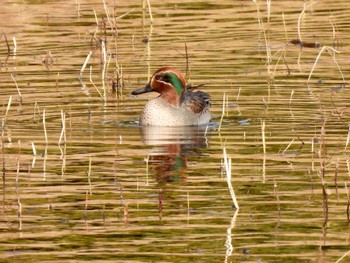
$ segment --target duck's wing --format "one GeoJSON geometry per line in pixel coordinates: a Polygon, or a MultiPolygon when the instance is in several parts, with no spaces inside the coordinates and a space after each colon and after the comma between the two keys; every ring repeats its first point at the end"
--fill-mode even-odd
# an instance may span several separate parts
{"type": "Polygon", "coordinates": [[[210,97],[207,93],[200,91],[187,90],[182,96],[181,101],[181,106],[195,113],[201,113],[207,110],[208,110],[211,105],[210,101],[210,97]]]}

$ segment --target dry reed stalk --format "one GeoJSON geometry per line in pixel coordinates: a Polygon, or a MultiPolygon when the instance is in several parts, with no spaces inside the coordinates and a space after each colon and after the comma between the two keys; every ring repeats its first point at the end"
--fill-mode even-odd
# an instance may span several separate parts
{"type": "Polygon", "coordinates": [[[8,102],[4,118],[4,123],[6,126],[7,115],[8,117],[8,112],[9,112],[12,100],[12,96],[10,96],[8,102]]]}
{"type": "Polygon", "coordinates": [[[328,213],[329,209],[328,200],[328,195],[325,180],[325,173],[326,171],[325,166],[325,162],[322,162],[321,167],[321,181],[322,189],[323,203],[324,221],[324,226],[328,220],[328,213]]]}
{"type": "Polygon", "coordinates": [[[82,75],[90,58],[92,54],[92,51],[90,51],[86,58],[80,71],[79,78],[81,81],[82,79],[82,75]]]}
{"type": "Polygon", "coordinates": [[[58,143],[58,146],[59,144],[60,146],[62,139],[64,139],[64,144],[66,141],[66,124],[65,126],[66,115],[62,109],[61,110],[61,124],[62,128],[58,143]]]}
{"type": "Polygon", "coordinates": [[[43,118],[42,116],[43,120],[43,126],[45,138],[46,146],[48,143],[48,139],[46,125],[46,113],[45,115],[46,111],[44,107],[43,114],[43,118]]]}
{"type": "Polygon", "coordinates": [[[224,92],[223,96],[222,109],[222,113],[221,118],[219,123],[218,132],[220,132],[223,120],[225,113],[226,97],[226,93],[224,92]]]}
{"type": "Polygon", "coordinates": [[[187,43],[185,40],[185,55],[186,65],[185,78],[187,82],[189,78],[190,77],[189,72],[189,59],[188,52],[187,43]]]}
{"type": "Polygon", "coordinates": [[[291,106],[292,100],[294,93],[294,88],[291,92],[289,102],[289,108],[291,106]]]}
{"type": "Polygon", "coordinates": [[[266,148],[265,133],[265,120],[261,120],[261,125],[262,139],[263,149],[263,153],[266,154],[266,148]]]}
{"type": "Polygon", "coordinates": [[[40,109],[37,102],[35,102],[34,110],[33,115],[34,122],[37,123],[36,112],[37,111],[38,111],[39,119],[41,114],[40,111],[40,109]]]}
{"type": "Polygon", "coordinates": [[[76,2],[76,8],[78,20],[80,17],[80,1],[78,0],[74,1],[76,2]]]}
{"type": "Polygon", "coordinates": [[[118,73],[117,76],[117,82],[120,82],[118,83],[120,84],[117,83],[117,88],[120,87],[119,92],[119,96],[122,96],[123,94],[124,81],[123,78],[124,80],[123,75],[123,69],[122,64],[119,68],[119,72],[116,73],[118,73]]]}
{"type": "Polygon", "coordinates": [[[110,18],[109,12],[106,4],[105,0],[103,0],[103,4],[105,12],[107,19],[110,23],[111,26],[112,24],[110,18]]]}
{"type": "Polygon", "coordinates": [[[293,143],[295,139],[292,139],[292,140],[285,149],[282,153],[282,154],[286,154],[285,153],[293,143]]]}
{"type": "Polygon", "coordinates": [[[100,92],[97,87],[94,83],[92,79],[92,66],[90,66],[90,79],[89,79],[91,84],[92,84],[98,93],[101,97],[102,99],[103,97],[103,96],[100,92]]]}
{"type": "Polygon", "coordinates": [[[104,41],[103,40],[101,45],[102,53],[102,77],[103,95],[104,101],[106,101],[106,97],[107,93],[105,84],[105,80],[107,61],[107,53],[106,46],[104,41]]]}
{"type": "Polygon", "coordinates": [[[13,54],[13,58],[16,59],[16,55],[17,47],[16,39],[14,36],[13,39],[14,49],[13,54]]]}
{"type": "Polygon", "coordinates": [[[334,20],[334,16],[330,10],[331,14],[330,18],[329,16],[330,20],[330,23],[332,27],[333,44],[334,49],[335,48],[338,47],[340,48],[341,46],[341,42],[338,36],[337,35],[338,30],[337,27],[336,22],[334,20]]]}
{"type": "Polygon", "coordinates": [[[267,15],[268,25],[270,21],[271,9],[271,0],[266,0],[267,8],[267,15]]]}
{"type": "Polygon", "coordinates": [[[350,250],[348,251],[338,259],[335,263],[337,263],[341,262],[344,258],[348,256],[350,252],[350,250]]]}
{"type": "Polygon", "coordinates": [[[147,0],[147,4],[150,18],[151,24],[153,24],[153,18],[151,9],[150,0],[147,0]]]}
{"type": "Polygon", "coordinates": [[[99,23],[98,20],[95,8],[93,8],[94,15],[96,24],[96,31],[97,31],[99,23]]]}
{"type": "Polygon", "coordinates": [[[38,155],[37,154],[34,142],[31,143],[32,147],[32,151],[34,156],[38,155]]]}
{"type": "Polygon", "coordinates": [[[296,134],[294,129],[292,129],[293,132],[296,137],[297,137],[301,144],[301,146],[302,148],[305,144],[305,142],[300,138],[298,134],[296,134]]]}
{"type": "Polygon", "coordinates": [[[324,50],[326,50],[331,56],[339,71],[343,80],[343,83],[345,83],[345,79],[341,69],[339,65],[336,60],[334,53],[340,53],[342,52],[338,51],[331,47],[327,46],[323,46],[318,55],[316,58],[316,59],[309,74],[309,76],[307,82],[308,84],[312,76],[313,72],[320,57],[324,50]],[[331,50],[332,51],[334,52],[332,53],[331,50]]]}
{"type": "Polygon", "coordinates": [[[205,138],[207,136],[207,132],[208,132],[209,125],[207,125],[205,129],[204,136],[205,138]]]}
{"type": "Polygon", "coordinates": [[[66,144],[64,144],[64,146],[63,151],[60,145],[59,144],[59,148],[61,152],[61,154],[60,159],[62,160],[61,171],[61,177],[63,178],[65,174],[66,166],[66,144]]]}
{"type": "Polygon", "coordinates": [[[18,93],[20,97],[20,101],[21,105],[23,101],[22,99],[22,95],[19,88],[17,83],[12,73],[11,76],[14,82],[18,93]]]}
{"type": "Polygon", "coordinates": [[[4,35],[7,48],[8,57],[10,55],[11,51],[11,49],[8,41],[7,36],[5,31],[3,31],[3,35],[4,35]]]}
{"type": "Polygon", "coordinates": [[[241,91],[241,87],[239,87],[236,98],[236,102],[237,104],[240,96],[241,91]]]}
{"type": "Polygon", "coordinates": [[[232,173],[231,166],[231,158],[227,155],[226,148],[224,145],[223,152],[224,162],[226,174],[226,178],[229,190],[233,201],[234,206],[238,211],[239,207],[234,190],[232,185],[232,181],[231,171],[232,173]]]}
{"type": "Polygon", "coordinates": [[[302,42],[301,31],[301,21],[304,15],[305,11],[311,7],[313,5],[318,2],[318,0],[316,1],[312,1],[309,5],[305,6],[304,7],[298,18],[297,31],[298,29],[298,40],[299,38],[300,42],[302,42]]]}
{"type": "Polygon", "coordinates": [[[350,125],[348,125],[348,132],[346,142],[345,149],[346,151],[350,140],[350,125]]]}

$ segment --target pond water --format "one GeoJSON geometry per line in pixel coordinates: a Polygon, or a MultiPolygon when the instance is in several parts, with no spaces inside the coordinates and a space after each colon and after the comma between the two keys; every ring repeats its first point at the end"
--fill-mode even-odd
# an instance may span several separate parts
{"type": "Polygon", "coordinates": [[[1,182],[0,258],[2,262],[96,261],[133,262],[350,262],[349,190],[350,163],[349,154],[349,93],[350,51],[349,6],[347,1],[216,1],[152,0],[149,5],[141,1],[85,0],[5,0],[0,3],[0,98],[2,107],[1,120],[1,182]],[[168,129],[140,128],[138,118],[145,103],[157,94],[130,96],[131,91],[146,84],[151,74],[161,66],[174,66],[194,85],[206,84],[199,89],[211,94],[213,119],[209,126],[168,129]],[[240,209],[235,209],[229,190],[224,162],[224,148],[231,161],[232,185],[240,209]]]}

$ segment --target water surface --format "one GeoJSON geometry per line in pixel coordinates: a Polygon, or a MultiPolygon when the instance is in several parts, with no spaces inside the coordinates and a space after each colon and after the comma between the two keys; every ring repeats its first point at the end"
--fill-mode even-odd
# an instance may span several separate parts
{"type": "Polygon", "coordinates": [[[348,135],[350,117],[348,108],[349,92],[347,82],[349,69],[349,7],[346,1],[272,1],[269,17],[266,2],[262,1],[257,5],[252,1],[151,1],[152,24],[149,10],[138,1],[104,1],[91,0],[33,1],[4,0],[0,5],[1,36],[0,41],[0,100],[2,105],[1,162],[2,184],[1,188],[0,257],[4,262],[29,260],[35,262],[61,261],[164,262],[335,262],[343,256],[342,263],[348,260],[349,243],[348,186],[350,170],[348,135]],[[165,65],[174,66],[186,75],[188,82],[197,85],[206,83],[200,88],[211,95],[213,120],[208,128],[164,129],[142,129],[138,124],[138,117],[146,101],[156,95],[129,96],[131,91],[146,84],[151,73],[165,65]],[[232,160],[232,183],[240,209],[234,209],[227,183],[223,159],[224,147],[232,160]],[[83,71],[81,66],[92,52],[83,71]],[[301,36],[302,45],[295,44],[301,36]]]}

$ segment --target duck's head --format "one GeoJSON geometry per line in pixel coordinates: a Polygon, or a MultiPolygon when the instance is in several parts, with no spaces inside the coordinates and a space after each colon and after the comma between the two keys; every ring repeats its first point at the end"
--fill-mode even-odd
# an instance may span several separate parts
{"type": "Polygon", "coordinates": [[[132,91],[131,95],[136,95],[153,91],[159,93],[162,98],[169,103],[176,106],[180,104],[181,97],[184,91],[186,91],[186,82],[184,78],[179,71],[171,67],[162,67],[155,72],[152,76],[149,83],[145,87],[132,91]]]}

